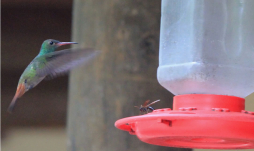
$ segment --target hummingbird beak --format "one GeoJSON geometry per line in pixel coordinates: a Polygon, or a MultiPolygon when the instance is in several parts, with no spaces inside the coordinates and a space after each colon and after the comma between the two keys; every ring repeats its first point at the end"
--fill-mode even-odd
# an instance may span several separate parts
{"type": "Polygon", "coordinates": [[[59,42],[55,45],[59,46],[71,44],[79,44],[76,42],[59,42]]]}
{"type": "Polygon", "coordinates": [[[25,90],[25,85],[23,84],[19,84],[17,88],[17,90],[15,95],[11,102],[11,104],[9,106],[7,111],[10,113],[12,113],[13,110],[17,99],[21,97],[25,92],[26,88],[25,90]]]}

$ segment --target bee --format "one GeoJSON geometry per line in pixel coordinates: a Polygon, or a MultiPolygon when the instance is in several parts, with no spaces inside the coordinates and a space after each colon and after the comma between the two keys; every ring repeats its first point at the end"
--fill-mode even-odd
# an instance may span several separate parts
{"type": "Polygon", "coordinates": [[[153,111],[154,110],[153,106],[152,108],[151,105],[156,103],[160,101],[160,100],[153,101],[152,103],[148,104],[150,101],[151,100],[148,100],[144,102],[143,105],[139,106],[141,107],[135,106],[133,107],[139,108],[140,112],[140,115],[142,113],[146,113],[144,112],[148,113],[149,111],[153,111]]]}

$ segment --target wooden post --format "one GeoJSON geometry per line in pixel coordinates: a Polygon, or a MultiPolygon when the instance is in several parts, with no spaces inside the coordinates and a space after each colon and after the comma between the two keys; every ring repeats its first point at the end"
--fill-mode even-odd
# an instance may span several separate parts
{"type": "Polygon", "coordinates": [[[157,103],[152,107],[159,108],[167,108],[172,106],[172,94],[161,87],[157,81],[156,75],[158,64],[159,42],[160,17],[161,15],[160,8],[161,2],[156,0],[74,0],[73,30],[73,41],[80,43],[79,47],[92,47],[101,50],[101,54],[93,61],[89,65],[80,67],[71,72],[69,94],[68,119],[68,124],[67,128],[68,134],[68,151],[143,151],[158,150],[162,151],[171,150],[182,150],[165,147],[155,146],[141,142],[137,137],[129,134],[114,127],[115,121],[121,118],[137,115],[139,114],[139,110],[133,106],[138,106],[148,99],[153,101],[161,98],[161,102],[157,103]]]}

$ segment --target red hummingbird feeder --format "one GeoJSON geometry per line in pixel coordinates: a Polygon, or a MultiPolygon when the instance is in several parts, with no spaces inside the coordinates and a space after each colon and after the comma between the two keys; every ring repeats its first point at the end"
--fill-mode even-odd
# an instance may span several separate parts
{"type": "Polygon", "coordinates": [[[214,0],[208,1],[188,1],[162,0],[162,11],[160,41],[159,67],[157,73],[157,77],[160,84],[172,93],[176,95],[173,100],[173,109],[167,108],[154,110],[153,112],[143,115],[124,118],[116,121],[115,126],[122,130],[128,131],[130,134],[135,135],[142,141],[151,144],[170,147],[191,148],[214,149],[254,149],[254,112],[245,110],[245,97],[253,92],[254,88],[254,52],[251,45],[254,38],[254,20],[250,19],[254,11],[254,1],[230,1],[222,0],[218,1],[214,0]],[[232,20],[240,22],[237,24],[231,24],[232,20]],[[224,5],[228,7],[220,7],[224,5]]]}
{"type": "Polygon", "coordinates": [[[245,99],[238,97],[221,95],[199,94],[190,94],[188,95],[179,95],[174,97],[173,110],[169,108],[155,110],[151,113],[144,115],[130,117],[118,120],[114,125],[119,129],[127,131],[131,134],[136,135],[142,141],[151,144],[163,146],[186,148],[224,149],[249,149],[254,148],[254,112],[245,111],[244,109],[245,99]]]}

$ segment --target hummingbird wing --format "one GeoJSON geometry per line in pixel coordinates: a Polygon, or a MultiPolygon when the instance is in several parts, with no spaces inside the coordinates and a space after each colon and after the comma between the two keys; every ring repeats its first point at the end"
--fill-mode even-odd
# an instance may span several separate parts
{"type": "Polygon", "coordinates": [[[46,54],[47,55],[40,56],[34,59],[33,61],[34,63],[37,62],[41,64],[42,60],[44,65],[42,68],[37,68],[37,73],[39,76],[46,77],[47,79],[56,77],[56,76],[67,73],[69,70],[75,67],[84,63],[86,63],[97,55],[100,52],[93,49],[89,48],[85,49],[67,49],[46,54]]]}

